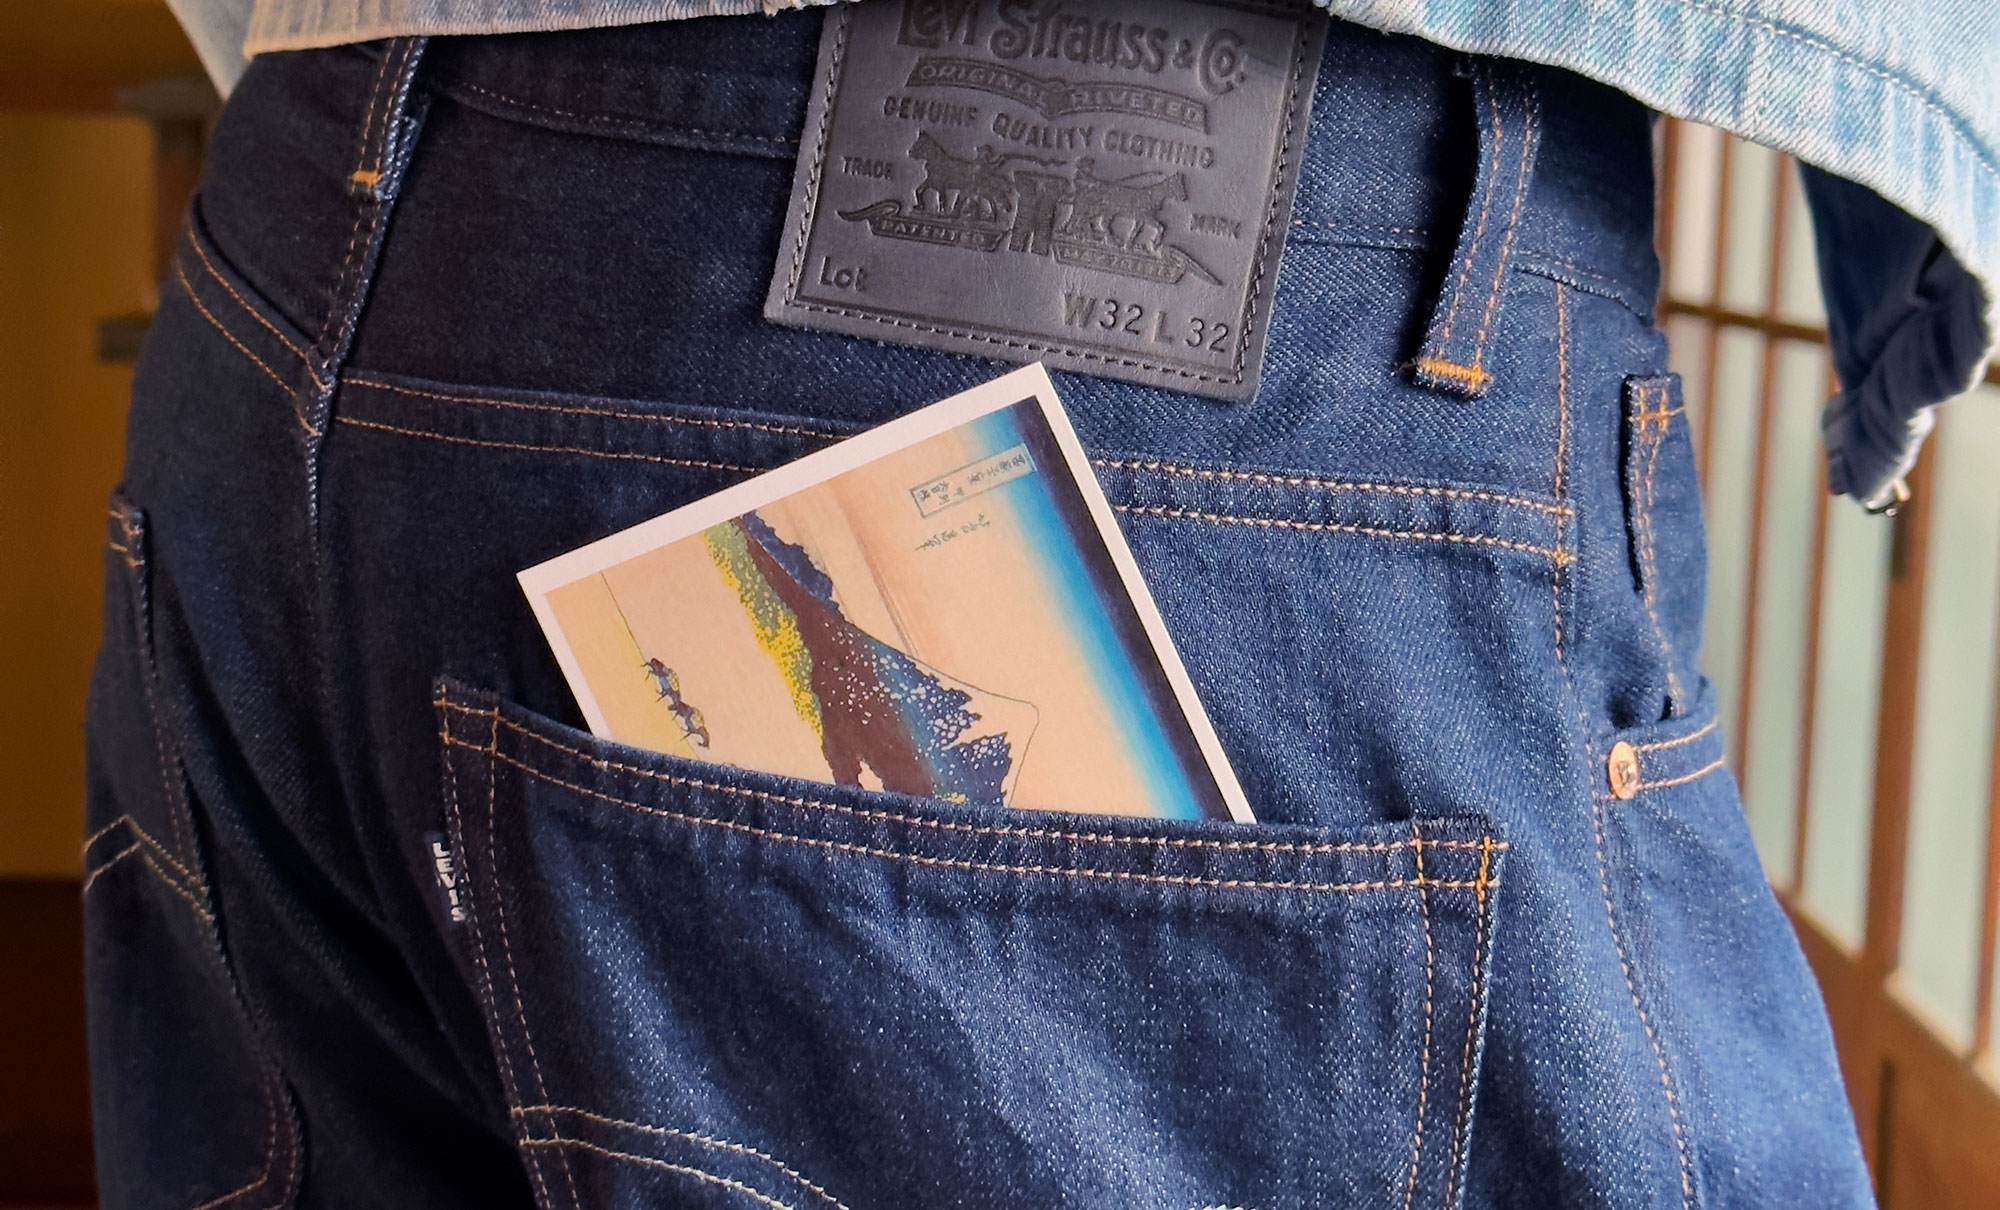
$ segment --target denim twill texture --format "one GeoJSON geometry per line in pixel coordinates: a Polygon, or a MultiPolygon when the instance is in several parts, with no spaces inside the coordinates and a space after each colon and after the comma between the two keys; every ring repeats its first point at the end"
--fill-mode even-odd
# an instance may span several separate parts
{"type": "MultiPolygon", "coordinates": [[[[1313,0],[1339,18],[1468,52],[1556,65],[1608,83],[1662,111],[1722,128],[1797,156],[1807,166],[1830,326],[1843,388],[1824,413],[1830,487],[1878,506],[1890,500],[1931,426],[1930,406],[1971,388],[2000,337],[2000,77],[2000,7],[1985,0],[1818,0],[1810,5],[1764,0],[1642,0],[1585,9],[1548,0],[1430,0],[1313,0]]],[[[225,92],[243,71],[244,55],[401,34],[464,34],[578,28],[723,14],[749,14],[833,2],[822,0],[170,0],[225,92]]]]}
{"type": "Polygon", "coordinates": [[[1865,1207],[1870,1200],[1820,1001],[1751,849],[1695,658],[1702,597],[1702,531],[1685,421],[1647,305],[1654,291],[1647,115],[1603,86],[1336,25],[1320,78],[1260,397],[1246,406],[1067,374],[1058,383],[1261,823],[1197,824],[974,810],[685,762],[591,738],[513,581],[515,571],[996,374],[996,363],[772,327],[758,317],[783,217],[819,21],[800,15],[599,32],[385,44],[259,57],[225,113],[137,382],[126,475],[109,517],[106,632],[90,712],[89,1009],[106,1206],[989,1207],[1865,1207]],[[1489,375],[1479,395],[1412,385],[1408,370],[1452,297],[1481,323],[1441,345],[1489,375]],[[1638,752],[1637,793],[1613,797],[1605,759],[1615,742],[1638,752]],[[1500,130],[1478,116],[1504,90],[1500,130]]]}

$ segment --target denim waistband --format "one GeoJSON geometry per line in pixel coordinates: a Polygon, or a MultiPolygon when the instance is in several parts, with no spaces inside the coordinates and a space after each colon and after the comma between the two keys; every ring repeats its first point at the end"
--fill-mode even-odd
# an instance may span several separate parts
{"type": "MultiPolygon", "coordinates": [[[[707,148],[784,160],[796,155],[823,20],[818,12],[790,12],[766,19],[709,19],[568,32],[431,39],[420,82],[437,94],[490,115],[584,136],[707,148]]],[[[1502,120],[1477,95],[1475,61],[1424,42],[1334,21],[1319,75],[1293,219],[1292,239],[1348,245],[1450,250],[1467,224],[1481,153],[1481,135],[1502,120]]],[[[1513,267],[1612,298],[1648,316],[1659,281],[1651,225],[1653,183],[1649,112],[1621,93],[1565,71],[1512,65],[1521,88],[1532,94],[1539,147],[1524,191],[1512,201],[1513,267]]]]}

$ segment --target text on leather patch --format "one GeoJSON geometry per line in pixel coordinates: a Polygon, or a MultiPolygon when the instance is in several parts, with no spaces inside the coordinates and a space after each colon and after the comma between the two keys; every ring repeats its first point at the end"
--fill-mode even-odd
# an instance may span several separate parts
{"type": "Polygon", "coordinates": [[[829,13],[782,246],[765,312],[773,322],[1007,360],[1044,360],[1062,368],[1236,400],[1254,397],[1326,18],[1313,8],[1270,0],[870,0],[829,13]]]}

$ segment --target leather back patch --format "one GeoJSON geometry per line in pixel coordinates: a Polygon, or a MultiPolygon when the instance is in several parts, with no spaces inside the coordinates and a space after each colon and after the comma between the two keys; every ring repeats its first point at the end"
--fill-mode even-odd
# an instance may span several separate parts
{"type": "Polygon", "coordinates": [[[828,13],[783,244],[764,314],[774,322],[1005,360],[1029,361],[1232,400],[1254,398],[1326,20],[1323,11],[1281,0],[866,0],[828,13]]]}

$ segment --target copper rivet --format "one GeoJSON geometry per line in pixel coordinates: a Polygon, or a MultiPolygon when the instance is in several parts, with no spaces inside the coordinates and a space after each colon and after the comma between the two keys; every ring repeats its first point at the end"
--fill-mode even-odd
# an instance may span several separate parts
{"type": "Polygon", "coordinates": [[[1637,753],[1630,743],[1620,741],[1611,748],[1607,761],[1608,780],[1613,795],[1620,800],[1629,800],[1638,792],[1640,779],[1637,753]]]}

